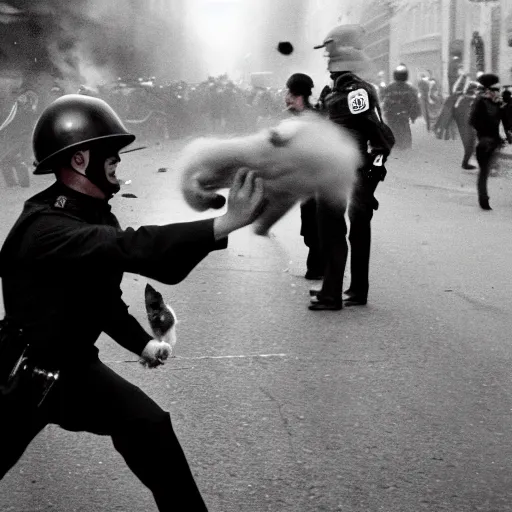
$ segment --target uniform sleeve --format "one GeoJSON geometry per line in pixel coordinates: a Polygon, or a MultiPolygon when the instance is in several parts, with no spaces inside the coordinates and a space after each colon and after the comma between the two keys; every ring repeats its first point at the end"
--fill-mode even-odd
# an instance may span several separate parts
{"type": "Polygon", "coordinates": [[[482,102],[480,98],[476,98],[471,108],[469,119],[469,124],[478,131],[479,131],[480,126],[482,118],[482,102]]]}
{"type": "Polygon", "coordinates": [[[140,356],[147,343],[154,337],[147,333],[137,320],[128,311],[128,307],[122,299],[120,290],[119,298],[112,304],[111,310],[106,313],[105,325],[103,327],[103,331],[124,348],[140,356]]]}
{"type": "Polygon", "coordinates": [[[137,229],[129,228],[124,230],[109,226],[88,224],[78,219],[64,215],[40,215],[28,228],[20,253],[20,258],[29,263],[42,263],[56,266],[73,264],[89,267],[100,266],[141,275],[168,284],[176,284],[183,280],[198,263],[207,256],[210,251],[227,248],[227,238],[215,242],[213,223],[214,219],[157,226],[143,226],[137,229]]]}
{"type": "Polygon", "coordinates": [[[390,146],[383,131],[383,122],[385,121],[380,119],[377,113],[377,106],[379,102],[378,98],[374,97],[371,101],[371,109],[366,114],[362,122],[363,133],[367,133],[370,146],[370,153],[372,157],[376,155],[384,155],[387,159],[392,149],[390,146]]]}

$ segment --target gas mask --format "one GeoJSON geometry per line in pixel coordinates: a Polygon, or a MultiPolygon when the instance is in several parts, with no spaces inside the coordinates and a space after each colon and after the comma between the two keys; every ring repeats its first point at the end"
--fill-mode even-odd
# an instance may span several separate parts
{"type": "Polygon", "coordinates": [[[120,183],[116,175],[116,169],[119,162],[120,158],[116,150],[104,148],[92,148],[91,150],[83,151],[82,153],[85,159],[85,171],[76,168],[72,165],[73,169],[86,177],[92,183],[98,187],[105,195],[107,200],[111,199],[113,195],[120,191],[120,183]]]}

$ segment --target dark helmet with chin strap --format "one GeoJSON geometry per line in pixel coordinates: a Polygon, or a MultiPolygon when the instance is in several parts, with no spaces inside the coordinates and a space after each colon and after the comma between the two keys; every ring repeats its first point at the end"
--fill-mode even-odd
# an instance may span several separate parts
{"type": "Polygon", "coordinates": [[[401,64],[394,70],[393,74],[394,80],[397,81],[405,82],[408,80],[409,74],[407,67],[403,64],[401,64]]]}
{"type": "Polygon", "coordinates": [[[66,157],[71,155],[82,148],[87,149],[97,146],[104,148],[108,147],[110,153],[114,154],[135,140],[135,135],[129,133],[116,113],[106,102],[98,98],[74,94],[69,94],[61,97],[54,101],[43,111],[34,128],[32,140],[35,162],[34,174],[49,174],[54,172],[54,167],[66,157]]]}

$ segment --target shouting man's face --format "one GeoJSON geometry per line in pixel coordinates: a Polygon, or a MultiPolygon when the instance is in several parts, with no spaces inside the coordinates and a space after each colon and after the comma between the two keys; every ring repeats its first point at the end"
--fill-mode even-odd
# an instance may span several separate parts
{"type": "Polygon", "coordinates": [[[116,170],[118,165],[120,161],[120,157],[116,154],[115,156],[108,157],[105,161],[104,167],[107,181],[113,185],[118,185],[118,179],[116,175],[116,170]]]}

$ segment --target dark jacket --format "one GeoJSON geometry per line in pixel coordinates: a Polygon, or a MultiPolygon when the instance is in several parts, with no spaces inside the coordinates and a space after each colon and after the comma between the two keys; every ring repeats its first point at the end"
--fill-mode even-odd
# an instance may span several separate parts
{"type": "Polygon", "coordinates": [[[107,202],[73,191],[58,182],[26,201],[22,214],[8,236],[0,252],[0,267],[6,316],[25,331],[25,340],[31,344],[33,358],[41,364],[61,365],[72,361],[74,365],[97,358],[98,351],[94,344],[103,331],[128,350],[140,354],[151,337],[128,311],[128,307],[122,299],[120,286],[124,271],[134,273],[168,284],[179,283],[210,251],[227,247],[227,239],[216,242],[214,238],[213,219],[160,226],[143,226],[137,229],[122,229],[107,202]]]}
{"type": "Polygon", "coordinates": [[[378,104],[377,94],[374,87],[351,72],[342,72],[336,77],[332,92],[326,95],[324,101],[330,120],[348,129],[355,138],[363,154],[368,154],[368,142],[370,145],[370,151],[371,155],[383,154],[387,158],[391,149],[382,130],[382,124],[376,111],[378,104]]]}
{"type": "Polygon", "coordinates": [[[477,96],[472,106],[469,120],[470,124],[474,127],[479,138],[486,137],[501,140],[499,128],[504,119],[505,112],[503,108],[503,104],[501,100],[501,96],[485,91],[477,96]]]}
{"type": "Polygon", "coordinates": [[[418,98],[418,91],[416,89],[406,82],[394,81],[386,87],[382,95],[382,108],[385,116],[403,116],[407,119],[414,121],[421,115],[421,110],[418,98]]]}

